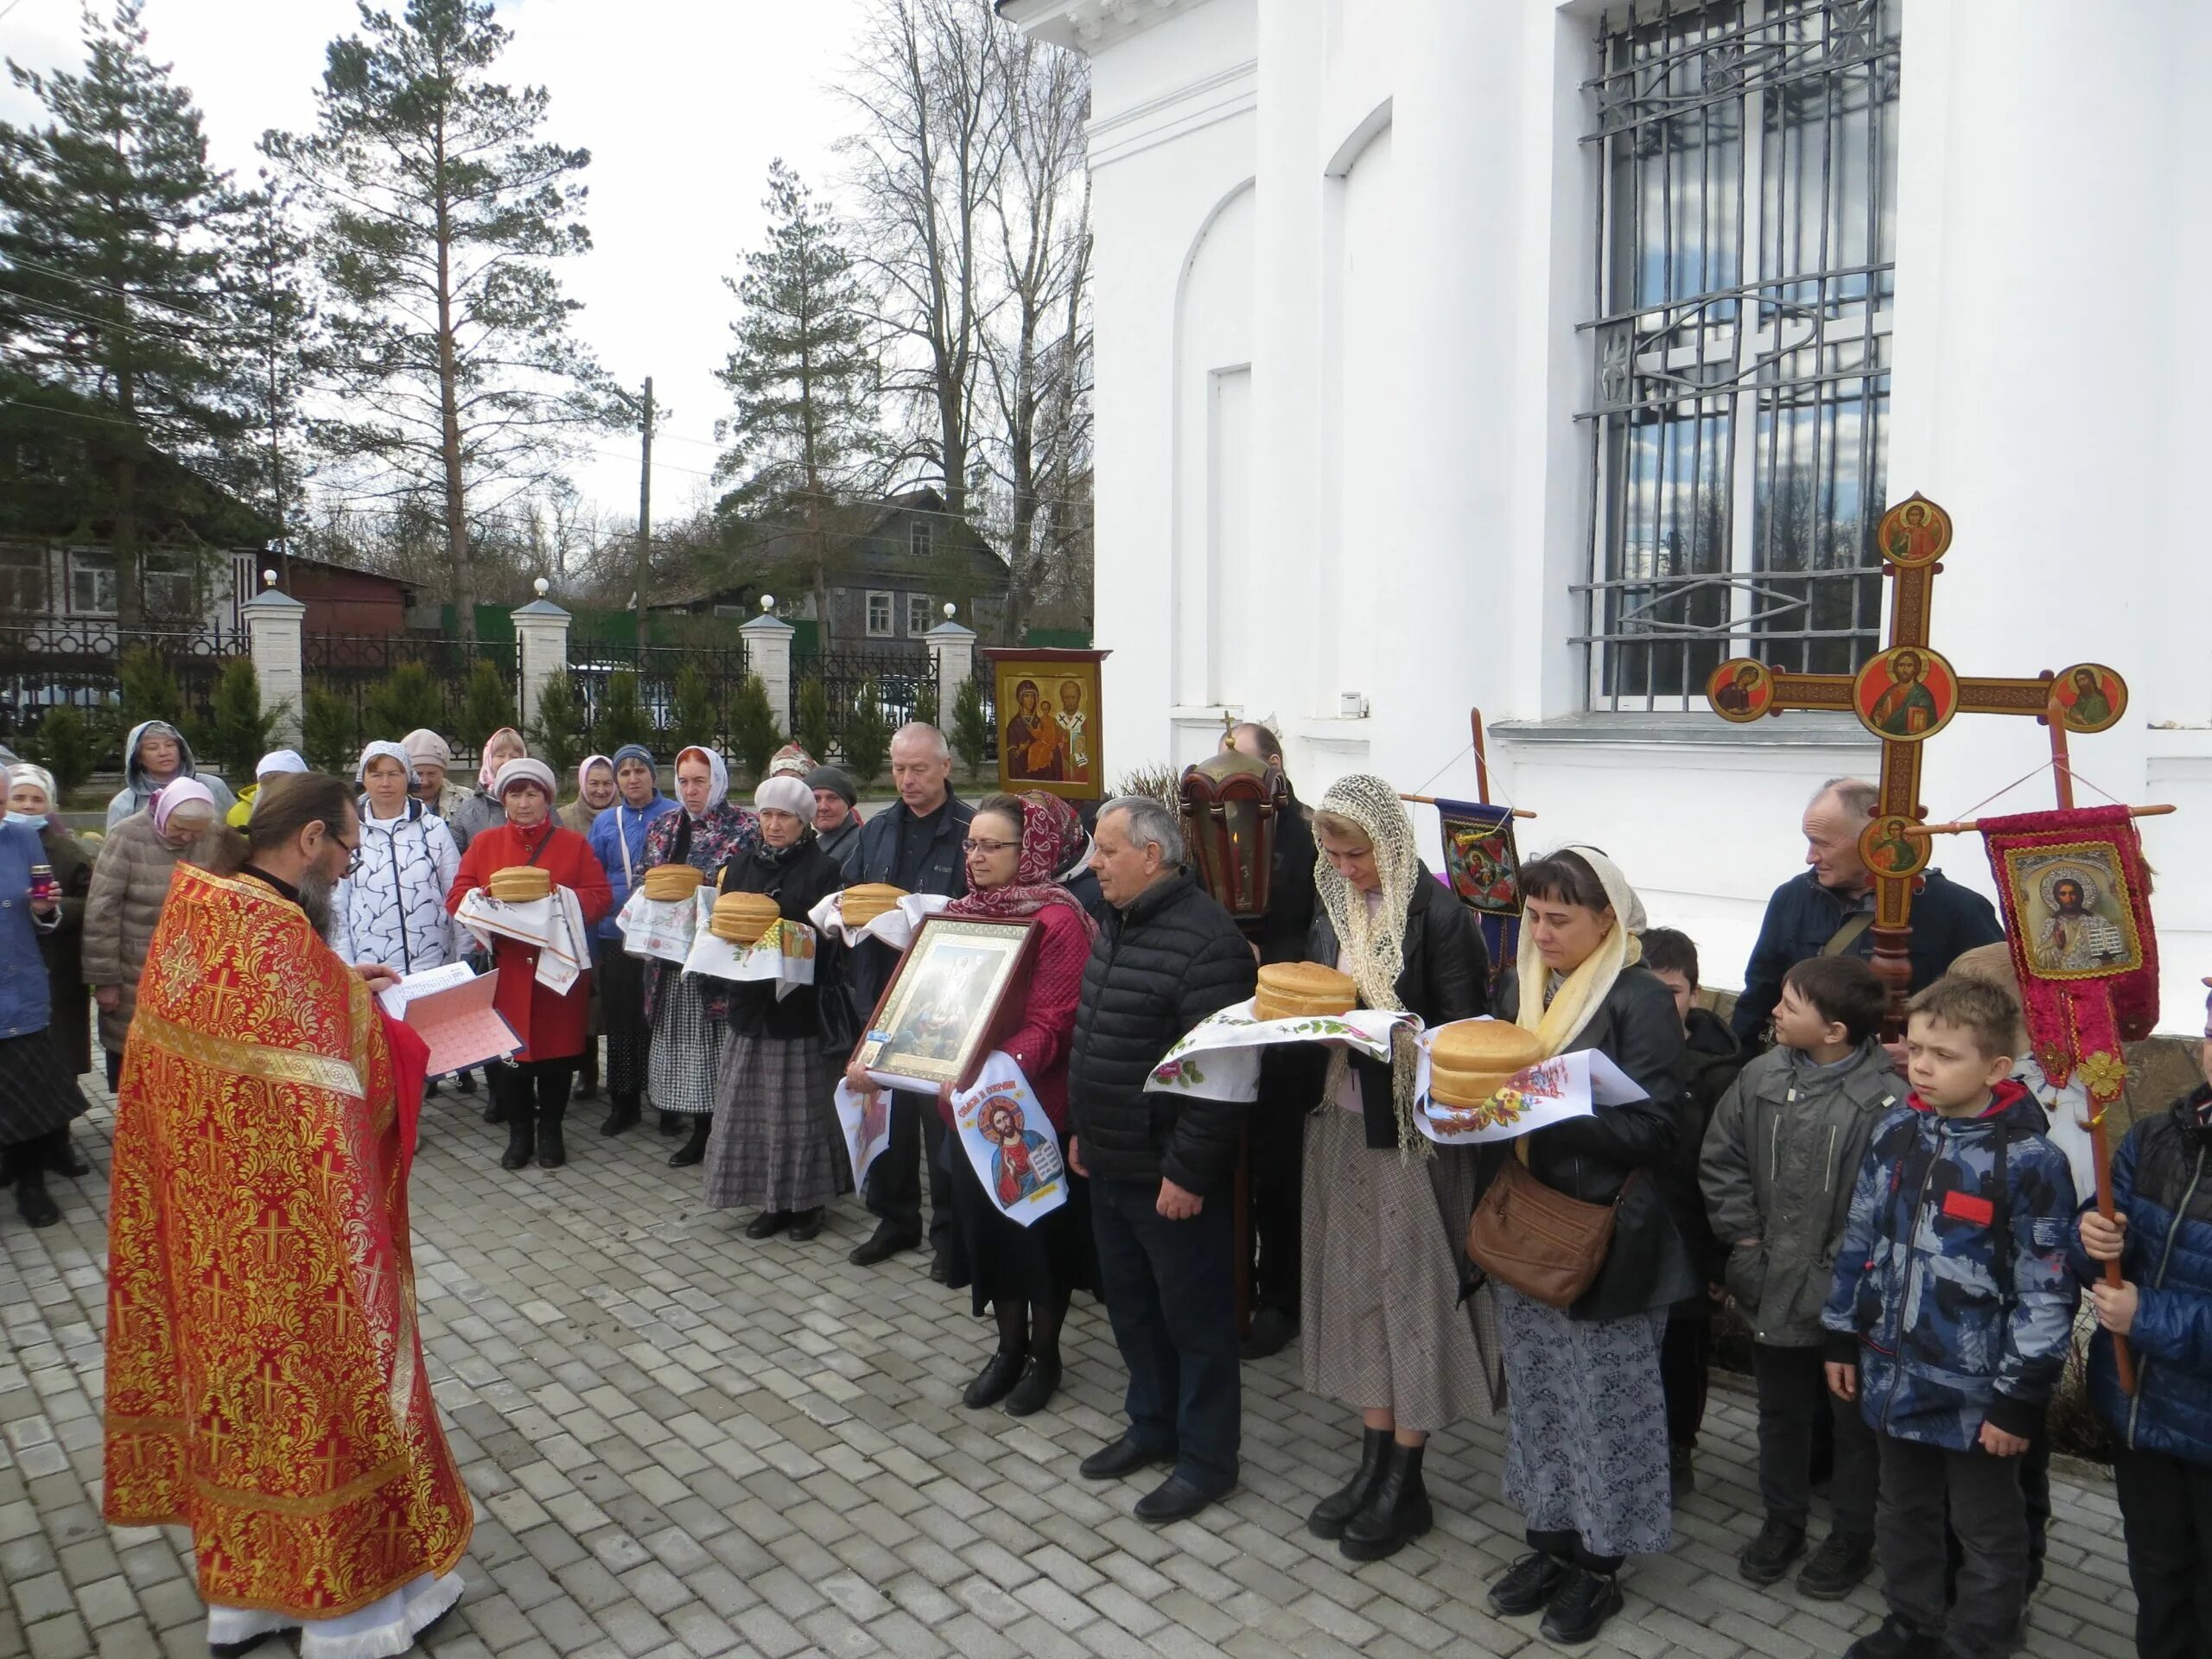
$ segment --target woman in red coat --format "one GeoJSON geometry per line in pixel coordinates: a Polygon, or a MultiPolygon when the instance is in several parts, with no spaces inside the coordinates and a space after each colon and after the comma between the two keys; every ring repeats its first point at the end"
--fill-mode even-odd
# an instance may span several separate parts
{"type": "MultiPolygon", "coordinates": [[[[510,1171],[525,1166],[535,1152],[540,1168],[559,1168],[565,1161],[563,1122],[574,1076],[585,1046],[590,979],[588,968],[560,995],[536,982],[538,950],[520,941],[495,935],[492,955],[500,976],[494,1003],[524,1045],[511,1062],[492,1069],[492,1088],[504,1101],[510,1139],[500,1165],[510,1171]]],[[[550,817],[556,780],[545,764],[527,758],[506,761],[496,777],[493,794],[505,810],[505,822],[480,831],[470,842],[446,901],[448,912],[456,912],[470,890],[487,887],[495,871],[534,864],[548,871],[556,887],[573,892],[581,910],[586,938],[611,906],[612,893],[604,870],[582,836],[560,826],[550,817]]]]}
{"type": "MultiPolygon", "coordinates": [[[[946,916],[1001,919],[1033,918],[1040,933],[1016,1027],[998,1046],[1018,1065],[1056,1134],[1064,1167],[1069,1053],[1084,969],[1098,929],[1080,902],[1054,878],[1085,836],[1074,810],[1041,791],[1019,798],[994,794],[976,806],[964,845],[969,894],[948,906],[946,916]]],[[[1084,1183],[1068,1174],[1069,1202],[1026,1227],[1009,1218],[988,1192],[956,1133],[948,1141],[953,1208],[969,1263],[973,1313],[992,1309],[999,1329],[998,1350],[963,1395],[968,1408],[982,1408],[1004,1400],[1009,1414],[1027,1416],[1048,1403],[1060,1382],[1059,1330],[1073,1290],[1095,1286],[1084,1183]]],[[[1031,1151],[1019,1135],[1004,1135],[995,1179],[1018,1193],[1031,1151]]],[[[953,1122],[949,1091],[941,1091],[938,1109],[950,1128],[953,1122]]],[[[857,1066],[848,1077],[856,1088],[873,1088],[857,1066]]]]}

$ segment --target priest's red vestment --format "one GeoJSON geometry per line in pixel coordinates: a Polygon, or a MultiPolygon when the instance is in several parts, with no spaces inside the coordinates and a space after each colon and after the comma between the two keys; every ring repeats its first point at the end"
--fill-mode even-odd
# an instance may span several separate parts
{"type": "Polygon", "coordinates": [[[325,1619],[360,1609],[423,1575],[452,1570],[471,1536],[472,1505],[439,1425],[416,1331],[405,1186],[426,1053],[414,1033],[384,1019],[365,983],[317,938],[300,907],[251,874],[223,879],[181,863],[151,941],[118,1091],[112,1160],[106,1376],[105,1516],[117,1525],[188,1524],[194,1535],[201,1595],[209,1604],[325,1619]]]}

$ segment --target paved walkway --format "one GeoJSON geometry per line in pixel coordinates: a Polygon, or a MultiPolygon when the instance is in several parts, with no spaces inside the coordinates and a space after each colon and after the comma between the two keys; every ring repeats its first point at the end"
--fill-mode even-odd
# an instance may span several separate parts
{"type": "MultiPolygon", "coordinates": [[[[1244,1486],[1198,1520],[1155,1532],[1128,1515],[1141,1484],[1095,1486],[1073,1477],[1077,1459],[1116,1431],[1122,1370],[1103,1318],[1086,1299],[1067,1325],[1069,1389],[1027,1422],[959,1408],[957,1395],[987,1355],[988,1330],[910,1254],[874,1271],[845,1263],[866,1217],[848,1200],[814,1245],[743,1241],[744,1213],[702,1211],[696,1171],[672,1171],[650,1126],[609,1145],[593,1134],[599,1108],[582,1103],[568,1169],[506,1175],[496,1168],[497,1132],[449,1094],[431,1103],[414,1187],[422,1321],[434,1382],[479,1510],[463,1605],[430,1638],[439,1659],[715,1659],[725,1655],[1071,1656],[1548,1654],[1533,1620],[1492,1619],[1481,1592],[1519,1548],[1517,1520],[1498,1497],[1499,1430],[1487,1424],[1439,1436],[1427,1463],[1439,1528],[1392,1560],[1353,1569],[1301,1526],[1310,1503],[1343,1480],[1356,1446],[1347,1414],[1298,1389],[1295,1351],[1246,1370],[1244,1486]]],[[[181,1533],[111,1531],[99,1522],[105,1173],[58,1186],[65,1222],[39,1233],[0,1218],[0,1659],[204,1659],[204,1624],[181,1533]]],[[[1837,1653],[1878,1619],[1871,1592],[1834,1605],[1742,1585],[1732,1558],[1756,1526],[1749,1401],[1716,1390],[1699,1472],[1671,1556],[1631,1566],[1627,1611],[1581,1654],[1796,1659],[1837,1653]]],[[[2060,1482],[2049,1577],[2036,1603],[2027,1652],[2044,1656],[2126,1654],[2133,1620],[2110,1488],[2060,1482]]],[[[78,1139],[105,1166],[110,1117],[104,1098],[78,1139]]]]}

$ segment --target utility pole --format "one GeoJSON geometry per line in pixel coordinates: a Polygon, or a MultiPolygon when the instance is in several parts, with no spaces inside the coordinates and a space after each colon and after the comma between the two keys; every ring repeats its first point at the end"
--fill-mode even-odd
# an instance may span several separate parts
{"type": "Polygon", "coordinates": [[[643,653],[648,644],[648,608],[652,561],[651,484],[652,452],[655,411],[652,379],[649,375],[643,383],[641,463],[636,592],[638,643],[641,653],[639,665],[641,677],[645,666],[643,653]]]}

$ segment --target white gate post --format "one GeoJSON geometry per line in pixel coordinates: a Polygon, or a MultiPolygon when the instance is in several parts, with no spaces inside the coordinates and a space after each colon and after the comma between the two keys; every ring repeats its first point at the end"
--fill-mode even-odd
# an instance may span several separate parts
{"type": "Polygon", "coordinates": [[[764,594],[760,599],[761,613],[742,625],[740,631],[744,641],[747,671],[761,678],[778,731],[790,735],[793,730],[792,651],[795,629],[772,614],[773,597],[764,594]]]}
{"type": "Polygon", "coordinates": [[[303,649],[304,604],[276,588],[276,571],[264,570],[264,589],[241,607],[247,633],[249,656],[256,671],[262,713],[277,715],[276,735],[289,747],[302,741],[304,709],[303,649]]]}
{"type": "Polygon", "coordinates": [[[974,673],[976,632],[952,620],[955,607],[949,603],[944,607],[945,619],[925,635],[938,685],[938,707],[935,725],[950,738],[953,726],[957,700],[960,688],[974,673]]]}
{"type": "Polygon", "coordinates": [[[543,687],[555,675],[567,671],[570,613],[544,597],[550,584],[543,577],[535,585],[540,597],[512,612],[517,644],[522,729],[526,735],[537,721],[543,687]]]}

